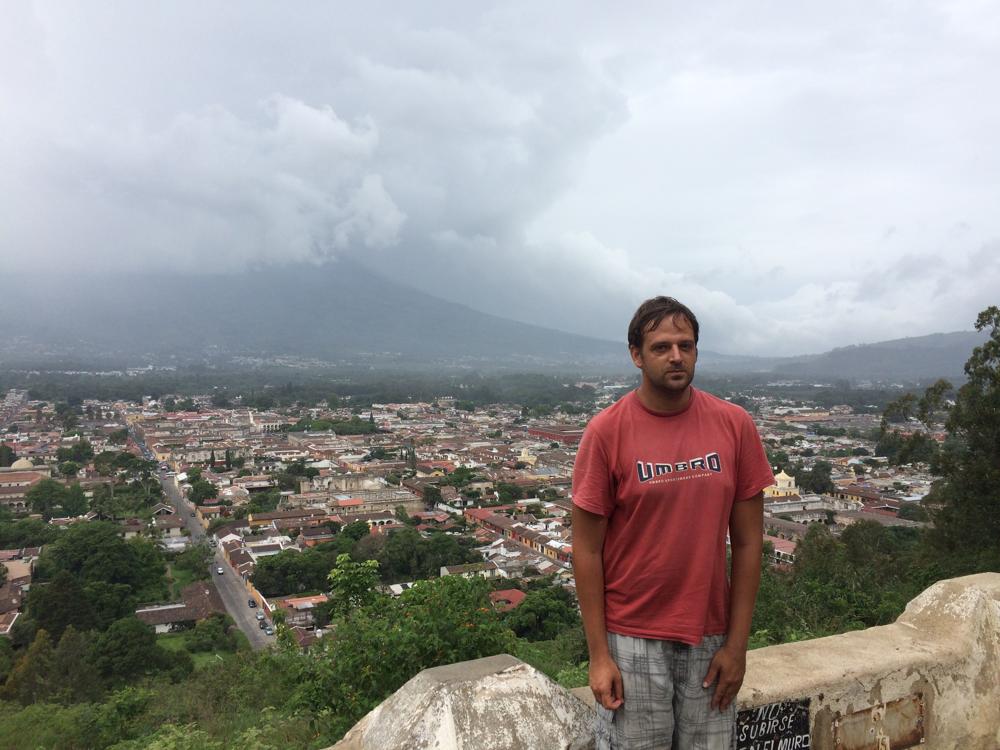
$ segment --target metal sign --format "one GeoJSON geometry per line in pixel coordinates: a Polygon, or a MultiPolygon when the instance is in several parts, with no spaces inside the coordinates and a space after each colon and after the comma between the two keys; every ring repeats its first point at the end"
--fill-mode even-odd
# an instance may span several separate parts
{"type": "Polygon", "coordinates": [[[811,747],[809,717],[810,699],[802,699],[768,704],[739,712],[737,718],[737,750],[805,750],[811,747]]]}

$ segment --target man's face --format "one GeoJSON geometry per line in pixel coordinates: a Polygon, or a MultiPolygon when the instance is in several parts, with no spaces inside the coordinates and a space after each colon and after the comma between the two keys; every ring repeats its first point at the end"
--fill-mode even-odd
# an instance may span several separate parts
{"type": "Polygon", "coordinates": [[[641,349],[630,347],[630,353],[635,366],[642,370],[644,379],[653,387],[673,394],[678,394],[684,391],[693,380],[697,358],[697,349],[693,329],[683,315],[667,315],[656,327],[645,332],[641,349]]]}

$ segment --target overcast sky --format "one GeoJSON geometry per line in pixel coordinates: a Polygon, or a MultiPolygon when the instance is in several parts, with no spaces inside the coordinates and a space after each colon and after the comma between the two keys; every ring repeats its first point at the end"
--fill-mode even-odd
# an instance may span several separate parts
{"type": "Polygon", "coordinates": [[[477,3],[35,2],[0,0],[0,271],[143,269],[223,271],[249,265],[356,258],[402,282],[490,313],[619,341],[638,301],[663,292],[687,302],[703,321],[702,347],[730,353],[796,354],[856,343],[970,328],[979,309],[1000,302],[1000,7],[994,2],[838,2],[477,3]]]}

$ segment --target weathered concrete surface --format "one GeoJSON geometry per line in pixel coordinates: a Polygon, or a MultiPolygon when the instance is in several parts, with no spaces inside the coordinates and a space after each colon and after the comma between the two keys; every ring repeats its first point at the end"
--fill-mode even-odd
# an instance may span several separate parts
{"type": "Polygon", "coordinates": [[[593,747],[591,730],[593,714],[582,702],[535,669],[511,656],[500,655],[426,670],[413,678],[360,722],[335,746],[335,750],[558,750],[586,750],[593,747]]]}
{"type": "MultiPolygon", "coordinates": [[[[750,651],[746,678],[738,700],[740,710],[780,701],[810,699],[811,747],[815,750],[837,750],[833,726],[837,717],[921,693],[924,699],[924,750],[997,750],[1000,746],[1000,573],[987,573],[939,582],[914,599],[894,624],[825,638],[750,651]]],[[[427,670],[418,675],[355,726],[333,750],[578,750],[592,747],[593,699],[584,688],[570,693],[515,658],[504,655],[427,670]]]]}
{"type": "Polygon", "coordinates": [[[757,650],[748,654],[748,670],[738,701],[741,709],[783,700],[811,698],[811,747],[815,750],[836,750],[832,726],[836,717],[922,692],[925,705],[924,727],[925,749],[995,750],[1000,747],[1000,573],[987,573],[939,582],[914,599],[894,624],[835,636],[757,650]]]}

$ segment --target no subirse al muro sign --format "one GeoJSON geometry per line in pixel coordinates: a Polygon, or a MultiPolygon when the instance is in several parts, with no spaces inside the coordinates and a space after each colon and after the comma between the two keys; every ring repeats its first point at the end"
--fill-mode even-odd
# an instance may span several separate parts
{"type": "Polygon", "coordinates": [[[737,750],[804,750],[810,748],[809,707],[810,703],[809,699],[794,701],[787,701],[768,704],[739,712],[737,718],[737,750]]]}

